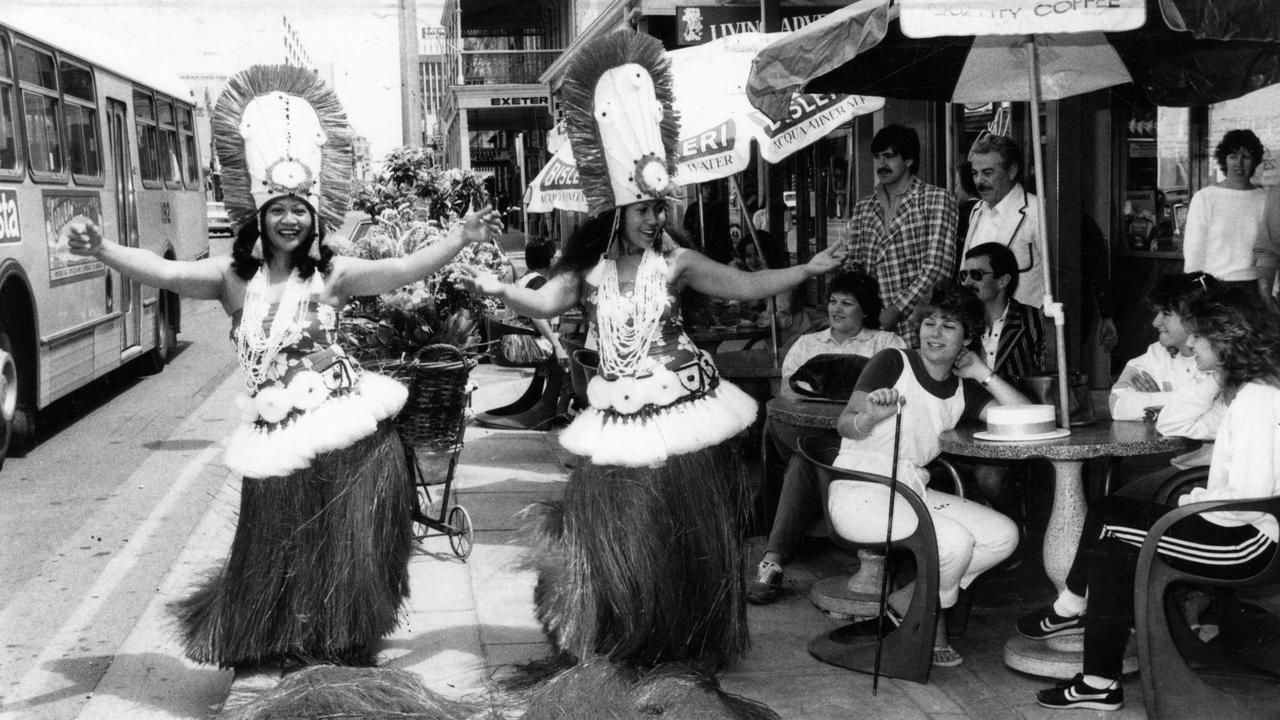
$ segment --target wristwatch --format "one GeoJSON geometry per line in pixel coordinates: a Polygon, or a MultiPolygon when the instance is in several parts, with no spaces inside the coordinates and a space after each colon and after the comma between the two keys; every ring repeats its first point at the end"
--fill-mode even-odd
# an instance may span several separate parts
{"type": "Polygon", "coordinates": [[[987,388],[992,380],[996,375],[996,374],[993,370],[979,383],[982,387],[987,388]]]}

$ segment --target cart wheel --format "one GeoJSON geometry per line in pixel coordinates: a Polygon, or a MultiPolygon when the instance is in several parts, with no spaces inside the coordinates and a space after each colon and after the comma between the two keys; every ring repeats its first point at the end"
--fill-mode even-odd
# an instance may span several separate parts
{"type": "Polygon", "coordinates": [[[448,533],[450,545],[454,553],[461,559],[466,560],[472,551],[473,543],[473,529],[470,515],[463,506],[455,506],[450,511],[448,517],[449,532],[448,533]]]}

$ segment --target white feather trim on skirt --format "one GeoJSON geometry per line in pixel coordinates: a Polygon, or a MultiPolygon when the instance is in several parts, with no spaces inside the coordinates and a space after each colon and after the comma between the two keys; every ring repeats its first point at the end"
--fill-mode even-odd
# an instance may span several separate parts
{"type": "Polygon", "coordinates": [[[757,402],[734,385],[721,379],[715,389],[699,398],[629,415],[611,414],[592,406],[582,412],[560,436],[560,443],[573,454],[590,458],[595,464],[631,467],[654,467],[663,464],[670,455],[684,454],[716,445],[747,429],[757,418],[757,402]]]}
{"type": "Polygon", "coordinates": [[[347,446],[374,433],[379,422],[395,415],[406,402],[408,391],[404,385],[388,377],[365,371],[352,391],[333,397],[285,422],[273,425],[249,421],[237,427],[228,441],[225,457],[226,466],[239,475],[254,478],[264,478],[284,476],[309,466],[317,455],[347,446]]]}

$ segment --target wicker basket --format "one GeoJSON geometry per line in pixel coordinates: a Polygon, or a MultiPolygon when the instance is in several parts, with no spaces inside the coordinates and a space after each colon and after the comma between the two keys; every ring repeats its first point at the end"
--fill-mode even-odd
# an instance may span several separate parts
{"type": "Polygon", "coordinates": [[[446,452],[460,449],[462,441],[463,416],[469,400],[468,378],[476,362],[453,345],[431,345],[417,354],[424,359],[374,361],[365,363],[365,367],[404,382],[410,388],[406,404],[394,421],[404,441],[423,451],[446,452]]]}

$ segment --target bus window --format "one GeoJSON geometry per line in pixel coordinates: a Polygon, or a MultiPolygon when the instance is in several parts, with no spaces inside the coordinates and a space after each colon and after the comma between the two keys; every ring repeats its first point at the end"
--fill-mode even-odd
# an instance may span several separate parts
{"type": "Polygon", "coordinates": [[[170,186],[181,187],[181,172],[180,155],[173,103],[167,99],[160,99],[157,103],[159,130],[159,140],[161,168],[163,179],[170,186]]]}
{"type": "Polygon", "coordinates": [[[159,132],[157,128],[154,102],[149,92],[135,91],[133,99],[137,136],[139,147],[139,168],[144,186],[155,187],[161,183],[161,172],[159,159],[158,138],[159,132]]]}
{"type": "Polygon", "coordinates": [[[179,131],[181,135],[182,154],[184,161],[184,177],[187,187],[191,189],[199,189],[199,160],[195,138],[192,110],[188,107],[179,105],[177,109],[179,122],[179,131]]]}
{"type": "Polygon", "coordinates": [[[28,161],[33,177],[38,180],[64,180],[65,169],[59,119],[59,104],[54,59],[51,53],[18,43],[15,53],[24,119],[28,161]]]}
{"type": "Polygon", "coordinates": [[[15,116],[13,74],[12,67],[9,57],[9,43],[7,37],[0,35],[0,173],[18,170],[17,127],[15,116]]]}
{"type": "Polygon", "coordinates": [[[60,65],[60,74],[65,105],[65,118],[67,130],[67,158],[70,171],[77,181],[100,181],[102,165],[93,74],[89,68],[75,64],[64,59],[60,65]]]}

